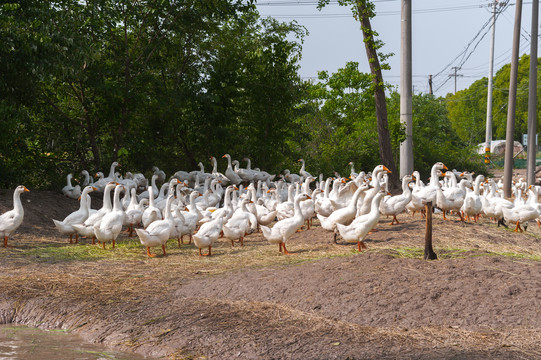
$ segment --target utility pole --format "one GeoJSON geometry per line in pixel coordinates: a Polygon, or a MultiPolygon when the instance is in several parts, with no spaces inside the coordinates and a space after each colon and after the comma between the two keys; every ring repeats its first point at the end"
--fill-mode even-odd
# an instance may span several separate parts
{"type": "Polygon", "coordinates": [[[490,48],[489,67],[488,81],[487,102],[486,130],[485,155],[485,164],[490,165],[491,139],[492,141],[492,107],[493,103],[492,99],[493,93],[493,75],[494,53],[495,34],[496,18],[496,8],[498,1],[496,0],[492,3],[493,7],[492,18],[492,28],[490,48]]]}
{"type": "Polygon", "coordinates": [[[528,117],[528,142],[527,165],[527,185],[535,185],[536,154],[537,152],[536,131],[536,126],[537,118],[536,114],[537,100],[537,64],[538,42],[538,16],[539,0],[532,0],[532,7],[531,40],[530,56],[529,79],[528,117]]]}
{"type": "Polygon", "coordinates": [[[429,87],[429,94],[432,95],[433,95],[433,80],[432,75],[429,75],[429,81],[428,79],[429,87]]]}
{"type": "Polygon", "coordinates": [[[412,118],[412,51],[411,0],[401,0],[401,63],[400,96],[400,122],[405,125],[406,131],[406,139],[400,145],[400,177],[413,173],[413,157],[412,134],[413,123],[412,118]]]}
{"type": "Polygon", "coordinates": [[[504,167],[504,181],[503,188],[505,197],[510,198],[512,194],[511,193],[513,164],[514,134],[515,120],[516,100],[517,88],[518,66],[520,39],[521,22],[522,0],[516,0],[516,7],[514,27],[513,42],[511,64],[509,89],[508,106],[506,133],[506,141],[504,167]]]}
{"type": "Polygon", "coordinates": [[[456,95],[457,87],[457,77],[461,77],[464,75],[460,74],[457,74],[458,70],[462,69],[458,67],[453,67],[454,73],[447,76],[452,77],[454,77],[454,92],[456,95]]]}

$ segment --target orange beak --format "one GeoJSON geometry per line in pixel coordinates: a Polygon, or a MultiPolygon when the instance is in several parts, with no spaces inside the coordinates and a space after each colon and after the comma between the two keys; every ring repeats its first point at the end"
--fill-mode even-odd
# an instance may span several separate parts
{"type": "Polygon", "coordinates": [[[29,192],[31,191],[24,186],[24,192],[29,192]]]}

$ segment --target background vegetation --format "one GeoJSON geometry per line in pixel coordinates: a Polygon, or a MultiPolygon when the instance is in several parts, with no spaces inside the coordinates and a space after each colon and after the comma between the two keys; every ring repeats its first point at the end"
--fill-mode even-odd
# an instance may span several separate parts
{"type": "MultiPolygon", "coordinates": [[[[349,174],[348,162],[353,161],[357,170],[370,170],[380,162],[379,158],[372,75],[360,72],[356,62],[350,62],[333,74],[322,71],[316,81],[303,81],[298,74],[302,45],[306,30],[294,22],[285,23],[272,19],[261,19],[252,1],[219,0],[199,1],[195,0],[95,1],[64,0],[48,1],[26,0],[0,4],[0,187],[11,187],[21,183],[33,187],[59,189],[68,172],[107,170],[112,161],[120,161],[122,171],[149,173],[154,164],[170,175],[179,170],[193,171],[199,162],[210,167],[209,157],[230,153],[234,159],[251,158],[254,167],[278,174],[287,168],[296,172],[301,157],[307,161],[307,170],[315,174],[332,175],[333,171],[349,174]]],[[[483,142],[486,105],[486,79],[481,79],[467,89],[445,98],[424,94],[414,94],[414,165],[426,177],[432,164],[441,160],[450,168],[483,171],[482,158],[475,153],[476,144],[483,142]]],[[[509,67],[505,66],[496,74],[494,97],[494,138],[504,135],[509,67]]],[[[404,133],[399,121],[399,95],[395,89],[387,88],[388,119],[395,162],[399,163],[399,145],[404,133]]],[[[517,105],[517,139],[526,128],[528,58],[523,56],[519,73],[519,101],[517,105]]],[[[219,162],[220,170],[224,171],[226,162],[219,162]]]]}

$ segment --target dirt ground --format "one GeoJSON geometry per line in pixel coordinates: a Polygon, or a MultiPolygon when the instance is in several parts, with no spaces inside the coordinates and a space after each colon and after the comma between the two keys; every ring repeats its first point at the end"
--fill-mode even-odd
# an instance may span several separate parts
{"type": "MultiPolygon", "coordinates": [[[[78,203],[55,192],[33,191],[22,195],[25,212],[24,223],[9,241],[11,248],[0,248],[0,323],[16,323],[39,327],[68,329],[89,341],[157,358],[186,359],[409,359],[541,359],[541,231],[534,222],[522,234],[497,226],[483,217],[479,223],[461,223],[455,215],[445,222],[439,214],[433,216],[433,243],[439,260],[423,261],[425,220],[405,214],[399,216],[400,225],[389,226],[390,219],[381,219],[376,231],[367,238],[368,251],[357,253],[355,244],[332,241],[332,233],[326,232],[314,221],[313,228],[295,234],[287,245],[292,255],[282,255],[258,233],[248,236],[243,247],[220,240],[210,258],[201,258],[193,245],[179,245],[170,239],[167,255],[148,258],[138,240],[123,234],[116,248],[103,250],[83,238],[78,244],[71,244],[55,230],[52,219],[61,219],[78,207],[78,203]]],[[[0,190],[0,214],[11,207],[12,190],[0,190]]],[[[93,208],[101,206],[100,198],[93,196],[93,208]]]]}

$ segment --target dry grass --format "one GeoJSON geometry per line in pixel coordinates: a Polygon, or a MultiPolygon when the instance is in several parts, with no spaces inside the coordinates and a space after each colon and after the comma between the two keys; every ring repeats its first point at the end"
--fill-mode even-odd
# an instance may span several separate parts
{"type": "MultiPolygon", "coordinates": [[[[65,238],[58,236],[41,237],[27,234],[18,234],[11,243],[14,247],[4,250],[4,256],[15,261],[14,265],[47,263],[56,264],[77,268],[77,272],[96,271],[104,264],[139,263],[141,268],[154,271],[157,266],[163,274],[170,274],[175,277],[190,277],[204,275],[213,275],[245,269],[261,269],[273,266],[289,266],[315,260],[340,256],[349,256],[357,254],[355,244],[332,243],[332,233],[322,230],[316,220],[313,229],[295,235],[288,244],[288,248],[294,255],[286,256],[278,252],[277,246],[270,245],[259,232],[246,237],[244,248],[237,242],[233,248],[228,240],[221,239],[214,245],[212,257],[200,257],[197,248],[192,244],[179,247],[176,240],[169,240],[167,247],[167,256],[163,256],[160,248],[151,250],[158,255],[154,258],[147,257],[145,250],[136,237],[131,239],[122,234],[114,250],[109,243],[105,251],[98,245],[91,245],[87,239],[82,239],[79,244],[69,244],[65,238]]],[[[541,249],[538,245],[541,237],[541,231],[534,222],[525,233],[519,234],[503,227],[498,228],[488,220],[483,220],[478,224],[471,223],[463,224],[456,221],[444,221],[435,215],[433,227],[433,241],[435,250],[441,259],[469,256],[490,255],[498,255],[535,260],[541,260],[541,249]],[[525,236],[530,240],[524,242],[525,236]]],[[[425,222],[418,217],[412,219],[409,215],[402,215],[398,218],[405,224],[398,226],[389,226],[386,219],[380,220],[379,231],[369,235],[366,242],[371,252],[385,252],[397,257],[422,258],[423,254],[425,222]]]]}

